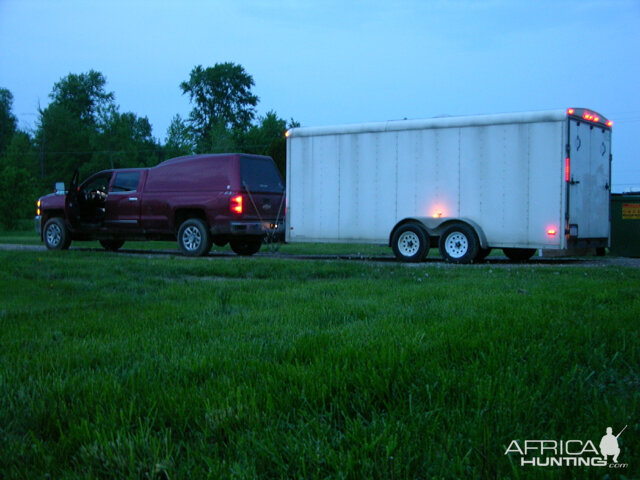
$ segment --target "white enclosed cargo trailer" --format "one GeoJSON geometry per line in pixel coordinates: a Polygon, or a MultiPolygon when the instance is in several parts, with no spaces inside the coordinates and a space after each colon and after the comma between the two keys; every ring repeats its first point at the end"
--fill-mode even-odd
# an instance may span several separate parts
{"type": "Polygon", "coordinates": [[[581,248],[604,249],[609,243],[609,208],[612,122],[591,110],[572,108],[566,110],[398,121],[312,128],[295,128],[287,132],[287,218],[286,241],[294,242],[388,243],[400,261],[422,261],[431,247],[438,246],[445,260],[466,264],[482,258],[493,248],[501,248],[511,259],[529,259],[538,249],[567,250],[581,248]]]}

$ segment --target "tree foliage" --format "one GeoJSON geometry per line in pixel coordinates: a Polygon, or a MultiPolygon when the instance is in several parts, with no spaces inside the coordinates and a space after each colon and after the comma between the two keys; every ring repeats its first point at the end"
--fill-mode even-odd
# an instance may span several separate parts
{"type": "Polygon", "coordinates": [[[20,220],[27,218],[34,215],[36,191],[32,176],[26,169],[18,167],[9,164],[0,170],[0,225],[4,228],[11,229],[17,227],[20,220]]]}
{"type": "Polygon", "coordinates": [[[13,135],[17,128],[17,120],[12,111],[13,101],[13,95],[8,89],[0,88],[0,156],[4,153],[10,142],[13,135]]]}
{"type": "Polygon", "coordinates": [[[193,154],[196,148],[194,139],[190,129],[181,116],[177,114],[173,118],[171,123],[167,131],[167,135],[165,143],[165,153],[170,158],[193,154]]]}
{"type": "Polygon", "coordinates": [[[246,132],[250,127],[255,115],[255,108],[258,102],[258,97],[251,92],[254,82],[252,76],[247,73],[242,66],[229,62],[217,64],[213,67],[204,68],[200,65],[193,68],[188,80],[180,84],[183,94],[188,94],[193,107],[189,120],[190,125],[193,130],[199,148],[210,144],[211,135],[222,127],[237,134],[246,132]]]}
{"type": "Polygon", "coordinates": [[[287,129],[300,125],[292,119],[288,123],[283,119],[277,116],[276,112],[272,110],[268,112],[265,116],[259,118],[259,124],[252,126],[243,139],[242,152],[251,153],[269,156],[273,158],[284,178],[286,171],[286,140],[284,135],[287,129]]]}
{"type": "Polygon", "coordinates": [[[62,106],[66,109],[75,117],[87,125],[97,125],[100,121],[100,115],[114,107],[114,93],[105,91],[106,79],[102,74],[91,69],[88,73],[80,74],[70,74],[54,84],[50,97],[54,105],[62,106]]]}
{"type": "Polygon", "coordinates": [[[1,88],[0,93],[0,225],[4,228],[13,228],[18,225],[18,221],[27,217],[34,212],[34,197],[35,191],[33,178],[28,169],[35,166],[29,162],[33,160],[30,137],[24,132],[19,131],[17,127],[17,120],[12,110],[13,104],[13,96],[9,90],[1,88]]]}
{"type": "Polygon", "coordinates": [[[42,182],[46,185],[50,185],[57,181],[69,179],[77,167],[83,176],[102,169],[153,165],[163,159],[159,146],[153,137],[151,125],[147,117],[139,117],[132,112],[121,113],[115,99],[113,92],[106,92],[106,78],[100,73],[92,70],[85,74],[70,74],[55,84],[50,95],[51,102],[40,114],[39,124],[35,139],[42,158],[42,182]]]}

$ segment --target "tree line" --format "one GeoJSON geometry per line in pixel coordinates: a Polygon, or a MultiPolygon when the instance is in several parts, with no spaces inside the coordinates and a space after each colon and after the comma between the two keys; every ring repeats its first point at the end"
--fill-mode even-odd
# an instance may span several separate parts
{"type": "Polygon", "coordinates": [[[108,91],[106,77],[93,69],[86,73],[66,75],[53,85],[46,108],[38,110],[35,128],[30,131],[19,129],[17,119],[13,111],[13,94],[5,88],[0,88],[0,227],[11,228],[34,214],[36,198],[41,194],[51,192],[55,181],[68,181],[77,168],[81,178],[104,169],[153,166],[169,158],[197,153],[252,153],[272,156],[284,177],[287,146],[283,135],[287,128],[298,126],[297,122],[283,120],[274,110],[258,117],[255,110],[260,99],[252,92],[254,81],[241,65],[228,62],[204,68],[201,64],[193,68],[188,79],[179,85],[181,92],[189,97],[192,109],[187,119],[175,114],[167,131],[164,143],[154,138],[149,120],[131,112],[122,112],[113,92],[108,91]]]}

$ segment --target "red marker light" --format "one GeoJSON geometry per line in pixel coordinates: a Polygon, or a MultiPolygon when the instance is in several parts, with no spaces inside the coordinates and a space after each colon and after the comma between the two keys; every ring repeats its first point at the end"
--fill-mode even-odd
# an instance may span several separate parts
{"type": "Polygon", "coordinates": [[[547,234],[550,236],[555,236],[557,232],[555,228],[550,228],[547,230],[547,234]]]}
{"type": "Polygon", "coordinates": [[[573,115],[575,112],[576,111],[572,108],[569,108],[567,111],[567,112],[569,115],[573,115]]]}
{"type": "Polygon", "coordinates": [[[565,182],[569,182],[570,180],[570,159],[571,158],[567,157],[565,159],[565,182]]]}
{"type": "Polygon", "coordinates": [[[233,197],[230,199],[230,210],[232,213],[239,214],[239,215],[243,213],[243,197],[242,195],[238,195],[233,197]]]}
{"type": "Polygon", "coordinates": [[[613,121],[610,120],[606,122],[606,124],[608,127],[612,127],[613,125],[613,121]]]}

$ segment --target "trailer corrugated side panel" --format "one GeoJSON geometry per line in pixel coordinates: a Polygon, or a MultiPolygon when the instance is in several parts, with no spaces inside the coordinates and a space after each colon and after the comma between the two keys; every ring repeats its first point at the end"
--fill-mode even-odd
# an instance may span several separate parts
{"type": "Polygon", "coordinates": [[[378,125],[349,126],[334,133],[327,129],[288,138],[287,157],[288,241],[358,242],[387,243],[392,228],[403,218],[422,216],[466,217],[481,225],[491,245],[560,248],[562,234],[550,238],[545,232],[552,227],[562,232],[563,192],[563,156],[566,116],[554,111],[545,115],[497,116],[492,123],[482,116],[476,125],[469,125],[459,119],[427,122],[399,122],[383,129],[378,125]],[[399,124],[412,126],[403,130],[399,124]]]}

